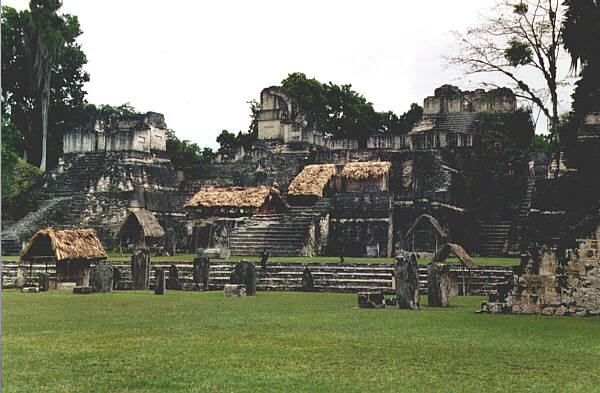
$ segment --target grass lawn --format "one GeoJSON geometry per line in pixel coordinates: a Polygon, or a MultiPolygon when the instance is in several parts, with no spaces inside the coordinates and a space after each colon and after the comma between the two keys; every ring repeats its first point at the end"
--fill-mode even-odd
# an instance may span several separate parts
{"type": "MultiPolygon", "coordinates": [[[[312,262],[339,263],[339,257],[271,257],[268,261],[275,262],[312,262]]],[[[512,266],[520,264],[519,258],[485,257],[476,257],[472,258],[480,265],[493,266],[512,266]]],[[[185,261],[192,262],[197,254],[180,254],[172,257],[163,257],[151,256],[151,261],[156,262],[178,262],[185,261]]],[[[394,258],[369,258],[345,257],[345,263],[394,263],[394,258]]],[[[120,254],[109,253],[109,261],[119,261],[128,262],[132,260],[130,254],[125,254],[122,258],[120,254]]],[[[255,262],[259,261],[261,257],[231,256],[227,261],[237,261],[244,259],[255,262]]],[[[19,261],[19,256],[2,256],[2,260],[9,262],[19,261]]],[[[429,263],[429,259],[422,258],[417,261],[421,264],[425,264],[429,263]]],[[[458,258],[448,258],[447,261],[458,263],[458,258]]]]}
{"type": "Polygon", "coordinates": [[[363,310],[352,307],[357,304],[356,294],[261,292],[254,298],[224,298],[222,292],[169,292],[164,296],[156,296],[152,292],[132,291],[77,296],[63,290],[37,294],[22,294],[14,290],[4,290],[2,296],[2,392],[393,392],[592,392],[600,390],[600,318],[551,317],[474,314],[483,297],[458,297],[450,299],[453,307],[412,312],[390,308],[383,310],[363,310]]]}

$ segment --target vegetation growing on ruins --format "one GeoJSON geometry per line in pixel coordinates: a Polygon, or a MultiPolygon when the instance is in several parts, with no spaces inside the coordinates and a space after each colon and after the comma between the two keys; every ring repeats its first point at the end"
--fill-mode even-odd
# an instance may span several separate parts
{"type": "MultiPolygon", "coordinates": [[[[224,298],[222,292],[192,292],[168,291],[164,297],[141,291],[121,291],[108,294],[76,295],[63,290],[27,295],[7,289],[2,296],[3,323],[2,336],[3,367],[2,385],[5,392],[232,392],[315,392],[448,391],[547,392],[596,391],[598,386],[600,336],[598,332],[600,319],[586,318],[501,315],[475,315],[484,297],[451,297],[451,308],[424,308],[417,312],[392,308],[381,310],[358,309],[356,294],[273,292],[259,292],[256,297],[234,299],[224,298]]],[[[420,304],[428,304],[425,295],[420,304]]]]}
{"type": "Polygon", "coordinates": [[[488,151],[493,151],[498,142],[504,148],[514,148],[526,150],[530,147],[538,146],[532,143],[535,132],[535,128],[531,116],[531,110],[523,108],[519,108],[516,112],[481,113],[480,136],[482,139],[482,148],[488,151]]]}

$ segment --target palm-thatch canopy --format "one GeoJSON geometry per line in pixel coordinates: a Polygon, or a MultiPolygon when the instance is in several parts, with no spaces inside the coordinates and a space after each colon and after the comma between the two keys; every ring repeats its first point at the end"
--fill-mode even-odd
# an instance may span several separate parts
{"type": "Polygon", "coordinates": [[[369,162],[352,162],[345,165],[342,171],[341,175],[346,178],[356,180],[360,180],[380,177],[389,173],[391,166],[391,162],[385,162],[371,161],[369,162]]]}
{"type": "Polygon", "coordinates": [[[186,208],[205,207],[203,208],[220,207],[253,208],[258,208],[272,201],[277,201],[283,204],[286,208],[289,207],[287,203],[282,197],[279,190],[275,187],[261,186],[256,187],[229,187],[225,188],[207,187],[202,188],[183,206],[186,208]]]}
{"type": "Polygon", "coordinates": [[[160,239],[164,237],[165,231],[151,212],[142,209],[140,210],[130,211],[122,223],[117,233],[117,236],[122,239],[130,239],[135,238],[136,241],[140,238],[145,238],[160,239]]]}
{"type": "Polygon", "coordinates": [[[304,168],[293,180],[288,189],[289,195],[314,195],[322,198],[324,189],[332,176],[336,174],[337,170],[335,164],[315,164],[306,166],[304,168]]]}
{"type": "Polygon", "coordinates": [[[459,245],[451,243],[447,243],[440,247],[436,252],[431,261],[432,262],[443,262],[452,252],[459,259],[461,263],[469,269],[476,269],[479,267],[476,263],[467,253],[464,248],[459,245]]]}
{"type": "Polygon", "coordinates": [[[447,234],[442,228],[438,220],[432,216],[427,214],[422,214],[415,220],[413,224],[409,229],[406,234],[407,238],[415,231],[418,226],[422,221],[426,221],[430,222],[433,228],[439,233],[442,238],[446,238],[447,234]]]}
{"type": "Polygon", "coordinates": [[[33,235],[28,244],[22,252],[20,258],[22,260],[30,260],[34,258],[45,257],[54,257],[56,261],[73,260],[91,260],[106,259],[107,255],[101,242],[94,229],[62,230],[51,228],[43,228],[33,235]]]}

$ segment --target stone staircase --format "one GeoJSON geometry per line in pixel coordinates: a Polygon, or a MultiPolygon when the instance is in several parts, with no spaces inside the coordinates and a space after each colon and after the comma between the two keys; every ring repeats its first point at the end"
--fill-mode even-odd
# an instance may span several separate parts
{"type": "Polygon", "coordinates": [[[510,242],[510,251],[519,254],[520,245],[523,240],[523,235],[526,233],[533,196],[536,188],[536,177],[527,177],[526,189],[521,202],[517,216],[513,223],[511,230],[513,237],[510,242]]]}
{"type": "Polygon", "coordinates": [[[311,224],[329,209],[330,202],[328,198],[319,198],[314,206],[291,206],[285,214],[256,214],[247,220],[246,224],[235,229],[230,236],[229,243],[231,255],[244,256],[259,256],[266,247],[270,256],[298,256],[302,255],[311,224]]]}
{"type": "Polygon", "coordinates": [[[505,247],[512,224],[512,221],[482,221],[480,225],[481,235],[481,245],[479,251],[479,256],[500,256],[505,254],[505,247]]]}

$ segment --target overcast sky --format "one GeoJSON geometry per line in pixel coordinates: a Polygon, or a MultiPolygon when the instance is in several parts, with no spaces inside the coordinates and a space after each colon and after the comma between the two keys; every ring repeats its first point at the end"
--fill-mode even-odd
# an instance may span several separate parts
{"type": "MultiPolygon", "coordinates": [[[[88,58],[87,70],[92,78],[86,87],[88,101],[97,104],[119,105],[127,101],[140,111],[154,111],[164,114],[168,127],[174,129],[180,139],[188,139],[202,146],[218,147],[214,139],[224,129],[234,132],[247,130],[250,119],[248,100],[258,99],[263,87],[279,84],[290,72],[301,72],[322,82],[349,83],[380,111],[392,110],[398,114],[405,112],[413,102],[420,103],[437,87],[445,83],[455,84],[463,89],[477,87],[476,82],[445,66],[442,56],[452,54],[455,43],[450,30],[463,31],[478,24],[487,7],[494,0],[344,1],[209,1],[97,1],[63,0],[62,12],[78,15],[83,33],[79,40],[88,58]]],[[[4,0],[2,4],[24,9],[28,7],[27,0],[4,0]]],[[[563,94],[562,111],[569,110],[569,92],[563,94]]]]}

